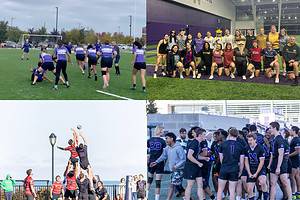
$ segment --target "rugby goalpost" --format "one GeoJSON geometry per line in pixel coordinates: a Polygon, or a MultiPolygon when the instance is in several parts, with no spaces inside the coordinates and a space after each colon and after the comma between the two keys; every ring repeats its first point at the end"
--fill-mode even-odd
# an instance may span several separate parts
{"type": "MultiPolygon", "coordinates": [[[[30,34],[22,34],[19,40],[19,42],[23,47],[23,43],[24,45],[26,39],[30,39],[28,40],[33,43],[36,47],[37,46],[40,44],[50,44],[58,42],[56,41],[63,38],[62,37],[61,35],[48,35],[30,34]]],[[[52,46],[51,44],[50,46],[52,46]]]]}

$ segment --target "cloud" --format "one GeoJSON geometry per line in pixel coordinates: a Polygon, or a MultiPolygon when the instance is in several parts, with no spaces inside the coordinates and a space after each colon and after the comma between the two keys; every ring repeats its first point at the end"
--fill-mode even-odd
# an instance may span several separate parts
{"type": "Polygon", "coordinates": [[[136,36],[141,36],[142,32],[142,28],[146,26],[146,0],[100,0],[78,1],[66,0],[62,1],[56,0],[48,0],[44,1],[34,0],[28,0],[24,1],[20,0],[2,0],[0,6],[1,13],[0,14],[0,20],[4,19],[11,23],[11,17],[15,18],[13,21],[13,26],[17,26],[22,29],[26,30],[33,27],[38,28],[45,24],[48,31],[52,31],[55,26],[56,7],[59,7],[59,22],[58,29],[69,29],[82,26],[85,27],[92,28],[97,32],[117,32],[119,28],[125,34],[129,35],[129,15],[134,16],[134,25],[133,29],[136,36]]]}

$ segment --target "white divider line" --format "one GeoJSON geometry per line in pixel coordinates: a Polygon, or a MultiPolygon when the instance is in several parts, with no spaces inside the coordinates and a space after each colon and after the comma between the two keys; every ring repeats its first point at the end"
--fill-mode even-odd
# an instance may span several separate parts
{"type": "Polygon", "coordinates": [[[126,100],[135,100],[133,99],[132,99],[125,97],[114,94],[107,92],[102,91],[100,90],[96,90],[96,92],[101,93],[106,95],[115,97],[126,100]]]}

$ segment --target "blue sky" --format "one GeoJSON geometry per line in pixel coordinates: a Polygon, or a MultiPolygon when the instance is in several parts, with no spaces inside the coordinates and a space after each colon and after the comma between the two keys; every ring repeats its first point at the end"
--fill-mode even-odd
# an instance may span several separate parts
{"type": "MultiPolygon", "coordinates": [[[[71,136],[70,128],[81,124],[83,128],[83,133],[87,137],[89,158],[91,164],[96,174],[100,175],[102,180],[118,180],[122,177],[128,174],[137,174],[142,173],[146,176],[146,119],[145,102],[141,101],[0,101],[1,140],[0,151],[0,180],[8,173],[17,179],[24,179],[26,169],[32,168],[34,172],[34,178],[51,180],[51,146],[48,137],[52,131],[57,135],[57,145],[62,146],[66,146],[68,140],[71,136]]],[[[55,148],[55,174],[62,175],[70,155],[69,152],[61,151],[55,148]]]]}
{"type": "Polygon", "coordinates": [[[47,30],[53,30],[55,23],[56,7],[59,7],[59,23],[58,30],[64,28],[67,30],[76,27],[88,27],[93,29],[98,32],[118,32],[120,25],[120,31],[129,36],[129,15],[134,16],[134,23],[133,31],[137,37],[142,35],[142,28],[146,26],[146,0],[91,0],[87,1],[73,0],[66,0],[62,1],[58,0],[46,0],[42,1],[38,0],[1,0],[0,9],[0,20],[6,19],[11,24],[11,17],[15,18],[13,21],[13,26],[17,26],[25,30],[32,27],[42,27],[45,22],[47,30]]]}

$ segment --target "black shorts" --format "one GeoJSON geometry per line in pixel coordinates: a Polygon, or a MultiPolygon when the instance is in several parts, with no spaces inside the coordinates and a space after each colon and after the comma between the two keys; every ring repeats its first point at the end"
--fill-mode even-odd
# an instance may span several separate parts
{"type": "Polygon", "coordinates": [[[76,190],[70,190],[66,189],[64,196],[66,198],[76,198],[76,190]]]}
{"type": "Polygon", "coordinates": [[[134,63],[134,68],[138,70],[145,69],[146,69],[146,63],[144,62],[142,63],[134,63]]]}
{"type": "Polygon", "coordinates": [[[271,64],[273,61],[269,62],[264,62],[264,69],[267,69],[272,68],[271,64]]]}
{"type": "Polygon", "coordinates": [[[292,168],[297,169],[300,167],[300,164],[299,159],[290,159],[292,168]]]}
{"type": "Polygon", "coordinates": [[[255,70],[261,70],[262,66],[261,62],[250,61],[252,62],[250,63],[254,66],[255,70]]]}
{"type": "MultiPolygon", "coordinates": [[[[288,173],[288,160],[284,158],[281,165],[280,170],[280,174],[283,174],[288,173]]],[[[274,175],[276,170],[278,159],[273,159],[272,164],[271,162],[270,173],[274,173],[274,175]]]]}
{"type": "Polygon", "coordinates": [[[218,70],[219,68],[223,68],[224,67],[223,63],[217,64],[216,62],[218,70]]]}
{"type": "Polygon", "coordinates": [[[115,58],[115,59],[114,63],[117,64],[119,63],[120,59],[120,55],[117,55],[115,58]]]}
{"type": "Polygon", "coordinates": [[[191,163],[186,163],[183,171],[183,175],[184,179],[191,180],[196,180],[194,179],[198,178],[202,177],[202,170],[198,165],[191,163]]]}
{"type": "Polygon", "coordinates": [[[191,62],[193,62],[195,61],[191,61],[184,64],[184,69],[187,69],[191,67],[191,62]]]}
{"type": "MultiPolygon", "coordinates": [[[[264,176],[262,175],[266,176],[266,170],[263,168],[259,173],[257,177],[255,178],[250,178],[248,174],[247,178],[247,182],[256,182],[257,181],[259,176],[264,176]]],[[[250,168],[250,170],[253,175],[256,171],[256,168],[255,170],[251,170],[250,168]]]]}
{"type": "Polygon", "coordinates": [[[78,162],[78,158],[70,158],[71,163],[74,165],[78,162]]]}
{"type": "Polygon", "coordinates": [[[239,172],[237,171],[229,171],[221,167],[219,178],[220,179],[230,181],[238,181],[239,177],[238,178],[239,172]]]}
{"type": "Polygon", "coordinates": [[[212,175],[219,175],[221,167],[221,163],[219,161],[218,163],[214,163],[212,169],[212,175]]]}
{"type": "Polygon", "coordinates": [[[156,166],[153,167],[150,167],[148,163],[148,172],[151,174],[156,174],[154,173],[159,174],[163,174],[164,172],[164,167],[165,163],[163,162],[158,163],[156,166]]]}
{"type": "Polygon", "coordinates": [[[102,57],[101,60],[101,68],[112,68],[113,62],[113,58],[109,57],[102,57]]]}
{"type": "Polygon", "coordinates": [[[242,172],[241,176],[248,176],[247,169],[246,171],[245,166],[242,172]]]}
{"type": "Polygon", "coordinates": [[[93,65],[97,65],[97,58],[95,57],[90,57],[89,56],[88,61],[89,66],[93,65]]]}
{"type": "Polygon", "coordinates": [[[294,72],[294,67],[293,66],[289,66],[290,63],[286,62],[286,72],[291,73],[289,72],[294,72]]]}
{"type": "Polygon", "coordinates": [[[41,64],[43,65],[41,66],[44,71],[48,71],[46,70],[50,71],[53,71],[55,69],[54,64],[53,62],[46,62],[41,64]]]}
{"type": "Polygon", "coordinates": [[[85,59],[85,55],[83,54],[76,54],[76,59],[79,61],[84,61],[85,59]]]}

